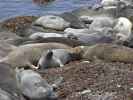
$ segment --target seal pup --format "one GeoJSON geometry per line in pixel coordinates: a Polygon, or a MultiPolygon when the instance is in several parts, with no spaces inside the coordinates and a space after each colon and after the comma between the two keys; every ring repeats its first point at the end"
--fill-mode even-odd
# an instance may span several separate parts
{"type": "Polygon", "coordinates": [[[54,90],[53,86],[57,86],[54,84],[52,85],[48,84],[48,82],[46,80],[41,77],[41,75],[36,72],[32,70],[17,69],[16,67],[16,75],[17,83],[19,84],[19,88],[24,96],[30,99],[35,100],[46,100],[44,99],[48,100],[46,99],[50,100],[54,100],[57,99],[57,95],[54,91],[54,90]]]}
{"type": "Polygon", "coordinates": [[[11,65],[13,69],[14,68],[19,67],[17,68],[25,67],[36,68],[34,64],[36,64],[40,58],[42,54],[42,52],[46,51],[44,50],[53,49],[70,49],[71,47],[67,45],[64,44],[51,42],[52,43],[43,43],[29,44],[20,46],[12,51],[5,57],[3,59],[2,58],[0,62],[3,62],[11,65]]]}
{"type": "Polygon", "coordinates": [[[66,49],[51,49],[53,50],[49,50],[46,52],[45,50],[41,57],[38,63],[38,67],[41,69],[43,69],[55,67],[62,67],[67,63],[73,60],[75,60],[79,59],[78,53],[76,52],[72,52],[70,48],[70,50],[66,49]]]}
{"type": "Polygon", "coordinates": [[[95,60],[94,61],[98,59],[98,60],[102,60],[112,62],[120,62],[129,63],[133,63],[133,57],[132,53],[133,55],[133,50],[130,48],[124,46],[113,44],[108,44],[104,43],[102,44],[98,44],[90,46],[85,46],[81,47],[83,48],[81,53],[82,59],[85,59],[91,61],[95,60]]]}
{"type": "Polygon", "coordinates": [[[116,41],[119,41],[117,42],[122,41],[127,41],[130,37],[132,33],[132,23],[128,18],[124,17],[120,17],[116,20],[115,24],[116,23],[113,29],[114,30],[114,34],[116,38],[116,41]]]}

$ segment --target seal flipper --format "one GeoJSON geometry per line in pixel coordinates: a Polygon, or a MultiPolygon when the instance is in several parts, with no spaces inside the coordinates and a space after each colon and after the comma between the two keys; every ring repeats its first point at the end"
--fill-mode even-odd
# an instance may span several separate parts
{"type": "Polygon", "coordinates": [[[39,67],[34,65],[29,62],[29,63],[26,64],[32,69],[38,69],[39,67]]]}

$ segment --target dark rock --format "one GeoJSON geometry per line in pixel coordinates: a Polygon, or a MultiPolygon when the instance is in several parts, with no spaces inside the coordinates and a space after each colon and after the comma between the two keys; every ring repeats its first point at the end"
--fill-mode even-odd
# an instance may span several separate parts
{"type": "Polygon", "coordinates": [[[33,21],[36,20],[37,17],[33,16],[19,16],[17,17],[8,19],[2,22],[1,23],[1,29],[4,30],[8,30],[8,31],[16,33],[18,35],[23,37],[29,35],[26,31],[27,31],[27,29],[31,26],[33,21]]]}

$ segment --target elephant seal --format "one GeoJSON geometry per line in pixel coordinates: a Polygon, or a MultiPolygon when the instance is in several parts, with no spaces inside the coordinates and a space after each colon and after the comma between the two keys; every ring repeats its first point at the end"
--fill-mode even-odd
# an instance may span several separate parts
{"type": "Polygon", "coordinates": [[[15,73],[15,72],[11,67],[9,64],[4,63],[0,63],[0,100],[25,100],[22,95],[20,91],[16,82],[15,73]]]}
{"type": "Polygon", "coordinates": [[[5,91],[1,89],[0,90],[0,100],[12,100],[14,99],[11,99],[11,95],[5,91]]]}
{"type": "Polygon", "coordinates": [[[9,53],[13,50],[17,48],[17,47],[6,42],[2,40],[0,40],[0,59],[1,59],[6,56],[9,54],[7,53],[9,53]]]}
{"type": "Polygon", "coordinates": [[[41,38],[39,37],[46,39],[44,38],[55,37],[63,37],[63,34],[55,33],[49,33],[39,32],[35,32],[37,33],[33,33],[33,34],[29,36],[29,38],[35,40],[39,38],[41,38]]]}
{"type": "Polygon", "coordinates": [[[53,37],[45,38],[45,39],[40,37],[36,40],[27,40],[24,42],[23,40],[19,40],[23,42],[20,43],[27,44],[31,44],[35,43],[33,44],[38,43],[49,43],[54,42],[68,45],[72,47],[75,47],[81,45],[87,45],[85,43],[81,43],[83,42],[76,40],[78,39],[73,39],[65,37],[53,37]]]}
{"type": "Polygon", "coordinates": [[[37,68],[34,65],[39,59],[44,51],[50,49],[67,49],[71,48],[71,47],[64,44],[58,43],[38,43],[34,44],[30,44],[19,46],[19,47],[15,49],[11,52],[5,57],[3,59],[2,58],[0,62],[3,62],[11,65],[13,69],[14,68],[19,67],[24,67],[37,68]]]}
{"type": "Polygon", "coordinates": [[[91,33],[96,32],[102,31],[100,30],[103,28],[113,28],[114,24],[114,18],[110,17],[106,17],[108,16],[104,17],[106,16],[102,17],[94,18],[92,22],[89,27],[90,32],[93,32],[91,33]]]}
{"type": "Polygon", "coordinates": [[[112,62],[120,62],[129,63],[133,63],[133,57],[132,53],[133,55],[133,51],[132,49],[127,47],[114,44],[108,44],[104,43],[102,44],[98,44],[90,46],[84,46],[81,53],[82,53],[81,56],[82,54],[82,59],[86,59],[87,60],[92,61],[96,59],[107,61],[112,62]]]}
{"type": "Polygon", "coordinates": [[[125,41],[129,39],[132,33],[132,25],[133,27],[132,23],[128,18],[124,17],[119,17],[116,22],[116,24],[113,29],[114,31],[115,36],[116,34],[116,40],[119,41],[125,41]]]}
{"type": "Polygon", "coordinates": [[[113,34],[109,32],[110,30],[109,31],[106,27],[104,31],[104,29],[102,30],[101,28],[101,32],[94,33],[90,34],[66,34],[66,38],[67,37],[71,39],[75,39],[86,45],[92,45],[98,43],[111,43],[115,40],[114,39],[110,34],[113,34]],[[107,32],[108,30],[108,34],[107,32]]]}
{"type": "Polygon", "coordinates": [[[64,37],[66,33],[67,34],[73,34],[74,35],[87,34],[89,33],[89,29],[85,28],[79,29],[70,28],[66,28],[64,31],[64,34],[65,32],[64,37]]]}
{"type": "Polygon", "coordinates": [[[103,9],[112,8],[114,7],[115,8],[118,4],[120,1],[121,0],[102,0],[101,3],[101,5],[105,8],[103,9]]]}
{"type": "Polygon", "coordinates": [[[32,100],[53,100],[57,99],[57,95],[54,91],[53,85],[48,84],[48,82],[44,79],[41,77],[41,75],[36,72],[32,70],[26,70],[20,69],[16,69],[16,76],[17,82],[19,85],[19,87],[23,95],[28,98],[32,100]]]}
{"type": "Polygon", "coordinates": [[[62,17],[54,15],[46,15],[44,16],[43,16],[37,19],[34,23],[35,25],[39,25],[44,27],[45,28],[53,29],[58,30],[63,30],[71,25],[70,24],[70,23],[64,20],[62,17]]]}
{"type": "Polygon", "coordinates": [[[76,15],[70,12],[65,12],[62,14],[58,16],[60,16],[64,19],[70,23],[70,27],[78,29],[81,28],[85,28],[87,26],[76,16],[74,16],[76,15]]]}
{"type": "Polygon", "coordinates": [[[43,69],[55,67],[62,67],[67,63],[73,60],[75,60],[79,59],[78,53],[76,52],[72,52],[70,48],[70,50],[66,49],[53,49],[51,50],[46,51],[48,52],[45,51],[42,55],[38,63],[38,67],[41,69],[43,69]]]}

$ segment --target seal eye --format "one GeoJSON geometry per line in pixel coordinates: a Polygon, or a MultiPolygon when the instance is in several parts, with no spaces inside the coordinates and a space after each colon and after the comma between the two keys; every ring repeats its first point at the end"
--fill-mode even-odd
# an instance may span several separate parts
{"type": "Polygon", "coordinates": [[[57,18],[53,16],[49,17],[52,19],[56,19],[57,18]]]}
{"type": "Polygon", "coordinates": [[[53,51],[52,50],[48,50],[48,52],[46,56],[47,59],[51,59],[53,55],[53,51]]]}
{"type": "Polygon", "coordinates": [[[120,26],[123,26],[123,23],[120,23],[120,26]]]}

